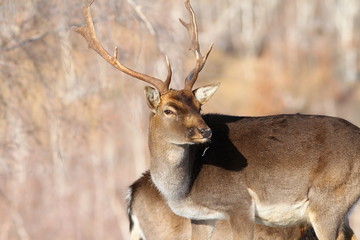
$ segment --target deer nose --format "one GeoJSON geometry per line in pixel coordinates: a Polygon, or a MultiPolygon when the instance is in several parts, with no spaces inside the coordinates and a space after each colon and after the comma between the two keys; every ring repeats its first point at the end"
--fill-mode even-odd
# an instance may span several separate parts
{"type": "Polygon", "coordinates": [[[210,128],[202,128],[197,130],[199,131],[199,132],[203,138],[210,138],[212,136],[212,132],[210,128]]]}

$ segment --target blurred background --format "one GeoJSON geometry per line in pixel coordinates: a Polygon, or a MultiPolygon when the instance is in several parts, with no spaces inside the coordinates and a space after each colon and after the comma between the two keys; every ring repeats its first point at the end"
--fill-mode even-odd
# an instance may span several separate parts
{"type": "MultiPolygon", "coordinates": [[[[147,144],[148,111],[143,94],[144,83],[128,77],[116,70],[90,49],[82,37],[71,30],[71,26],[83,24],[82,1],[61,0],[0,0],[0,240],[95,239],[124,240],[129,238],[125,198],[127,187],[150,166],[147,144]]],[[[218,81],[222,84],[217,93],[204,108],[204,112],[254,116],[283,113],[323,114],[342,117],[360,126],[360,0],[265,0],[191,0],[198,19],[200,41],[203,54],[213,41],[214,48],[201,74],[195,87],[218,81]]],[[[99,38],[109,53],[118,45],[120,61],[131,68],[162,79],[166,78],[166,68],[163,53],[168,55],[174,71],[172,88],[181,88],[185,77],[194,66],[194,56],[188,50],[189,43],[186,30],[178,21],[179,17],[189,20],[182,0],[96,0],[92,7],[93,17],[99,38]]]]}

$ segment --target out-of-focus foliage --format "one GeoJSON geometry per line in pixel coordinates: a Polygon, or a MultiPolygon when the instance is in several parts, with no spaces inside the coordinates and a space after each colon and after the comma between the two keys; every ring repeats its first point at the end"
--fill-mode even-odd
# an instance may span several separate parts
{"type": "MultiPolygon", "coordinates": [[[[0,214],[0,240],[26,239],[129,239],[125,200],[126,188],[148,167],[147,130],[148,113],[143,96],[143,83],[116,71],[88,48],[84,40],[71,30],[71,26],[84,24],[80,1],[61,0],[1,0],[0,5],[0,214]]],[[[197,15],[203,52],[214,41],[214,49],[196,85],[219,81],[223,84],[218,93],[205,107],[205,111],[242,115],[261,115],[288,112],[314,113],[341,116],[360,126],[360,92],[359,88],[360,54],[360,2],[356,0],[339,1],[305,0],[286,1],[282,0],[192,0],[197,15]]],[[[193,56],[187,51],[188,41],[186,32],[177,19],[187,17],[182,1],[108,0],[96,0],[92,7],[97,33],[107,50],[111,52],[114,46],[119,46],[119,59],[128,66],[139,71],[162,78],[167,75],[162,50],[168,55],[174,71],[173,87],[178,88],[194,64],[193,56]],[[139,15],[139,7],[156,31],[156,36],[152,35],[139,15]]]]}

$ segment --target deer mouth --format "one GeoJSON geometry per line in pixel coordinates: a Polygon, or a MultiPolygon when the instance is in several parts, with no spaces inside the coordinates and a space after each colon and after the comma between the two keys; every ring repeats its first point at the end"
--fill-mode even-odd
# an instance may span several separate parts
{"type": "Polygon", "coordinates": [[[196,144],[197,143],[205,143],[209,141],[210,141],[211,138],[209,137],[200,137],[198,138],[191,138],[190,140],[191,142],[196,144]]]}
{"type": "Polygon", "coordinates": [[[188,131],[188,138],[191,142],[195,144],[198,143],[204,143],[210,141],[212,134],[212,133],[211,129],[207,127],[208,128],[190,128],[188,131]]]}

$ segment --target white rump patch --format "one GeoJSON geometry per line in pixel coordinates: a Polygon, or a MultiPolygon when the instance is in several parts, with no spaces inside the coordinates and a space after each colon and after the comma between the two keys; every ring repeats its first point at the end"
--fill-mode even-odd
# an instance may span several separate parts
{"type": "Polygon", "coordinates": [[[130,234],[131,234],[131,240],[139,240],[141,239],[146,240],[146,239],[140,226],[138,219],[135,215],[131,214],[131,218],[133,222],[133,227],[130,234]]]}
{"type": "Polygon", "coordinates": [[[131,235],[131,240],[139,240],[141,239],[146,240],[142,230],[138,219],[136,215],[134,215],[130,208],[131,204],[133,200],[133,191],[132,187],[130,187],[127,192],[126,195],[127,208],[128,214],[131,219],[130,221],[132,221],[133,225],[133,226],[130,233],[131,235]]]}

